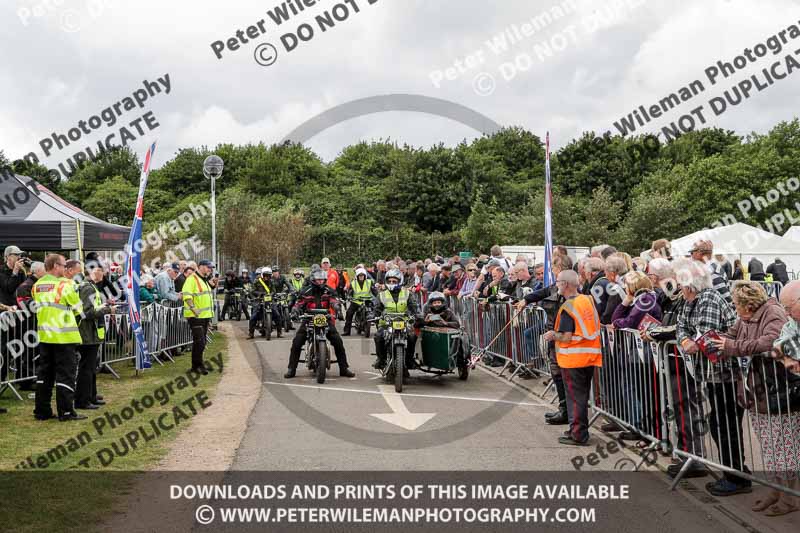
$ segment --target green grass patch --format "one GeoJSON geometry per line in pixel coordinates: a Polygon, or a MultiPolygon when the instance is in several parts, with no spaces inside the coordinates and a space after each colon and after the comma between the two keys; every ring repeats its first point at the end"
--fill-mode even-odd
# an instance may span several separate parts
{"type": "Polygon", "coordinates": [[[89,416],[89,420],[63,423],[55,419],[43,422],[33,419],[33,400],[21,401],[9,398],[7,392],[0,402],[10,413],[0,416],[0,521],[3,531],[84,531],[100,523],[118,499],[129,491],[137,472],[152,468],[167,454],[169,445],[194,416],[192,408],[199,416],[203,410],[198,395],[211,397],[221,377],[218,366],[212,359],[222,357],[223,365],[227,364],[225,336],[215,332],[212,342],[207,346],[205,360],[215,369],[209,375],[189,378],[190,355],[188,351],[162,366],[155,363],[153,368],[137,376],[132,365],[126,362],[114,366],[121,379],[105,374],[98,375],[98,390],[108,403],[97,411],[80,411],[89,416]],[[150,408],[140,403],[138,413],[131,405],[132,400],[140,401],[146,397],[154,398],[150,408]],[[107,416],[120,415],[121,423],[113,428],[107,416]],[[31,469],[28,459],[35,465],[45,465],[31,469]],[[22,464],[27,465],[27,469],[16,468],[22,464]],[[106,421],[101,428],[98,419],[106,421]]]}

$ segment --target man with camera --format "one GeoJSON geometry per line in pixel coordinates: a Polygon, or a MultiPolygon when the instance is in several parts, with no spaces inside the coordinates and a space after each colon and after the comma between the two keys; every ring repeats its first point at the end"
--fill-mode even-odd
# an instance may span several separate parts
{"type": "MultiPolygon", "coordinates": [[[[12,246],[5,247],[4,254],[5,261],[0,270],[0,303],[5,306],[12,307],[17,305],[16,296],[16,290],[25,280],[27,276],[26,267],[30,266],[31,262],[26,253],[16,246],[12,246]]],[[[0,355],[6,361],[11,361],[12,355],[8,350],[6,346],[0,346],[0,355]]],[[[8,365],[3,363],[0,367],[0,381],[4,381],[8,373],[8,365]]],[[[10,336],[8,341],[15,340],[18,327],[9,331],[10,336]]]]}

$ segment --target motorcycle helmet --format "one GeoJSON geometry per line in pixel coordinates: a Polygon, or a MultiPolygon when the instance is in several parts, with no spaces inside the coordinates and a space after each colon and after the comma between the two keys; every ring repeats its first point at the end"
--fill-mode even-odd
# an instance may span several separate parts
{"type": "Polygon", "coordinates": [[[402,286],[403,280],[403,274],[397,269],[393,269],[388,271],[385,277],[386,287],[389,291],[393,291],[402,286]],[[398,281],[392,283],[389,279],[394,279],[398,281]]]}
{"type": "Polygon", "coordinates": [[[262,268],[257,268],[255,272],[256,275],[259,276],[262,274],[262,268]]]}
{"type": "Polygon", "coordinates": [[[302,269],[298,268],[296,269],[294,269],[293,274],[295,277],[295,278],[299,279],[303,277],[304,275],[304,273],[302,269]]]}
{"type": "Polygon", "coordinates": [[[447,309],[448,306],[446,298],[444,294],[440,292],[434,292],[429,295],[428,302],[428,306],[431,311],[435,313],[439,313],[447,309]]]}
{"type": "Polygon", "coordinates": [[[230,270],[226,271],[226,276],[229,277],[234,277],[235,275],[234,271],[233,270],[230,270]]]}
{"type": "Polygon", "coordinates": [[[367,276],[367,273],[365,269],[363,268],[359,268],[355,271],[356,277],[357,279],[358,277],[363,275],[366,279],[367,276]]]}
{"type": "Polygon", "coordinates": [[[273,273],[274,272],[280,272],[280,268],[279,265],[273,265],[271,269],[273,273]]]}
{"type": "Polygon", "coordinates": [[[271,276],[272,273],[272,269],[269,267],[262,267],[262,275],[266,275],[271,276]]]}
{"type": "Polygon", "coordinates": [[[311,278],[312,284],[318,287],[324,286],[327,282],[328,278],[327,273],[321,270],[317,270],[311,274],[311,278]]]}

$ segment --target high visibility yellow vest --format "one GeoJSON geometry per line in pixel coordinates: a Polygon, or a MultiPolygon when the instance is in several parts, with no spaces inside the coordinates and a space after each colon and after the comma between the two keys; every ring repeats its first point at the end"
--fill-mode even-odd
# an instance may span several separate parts
{"type": "MultiPolygon", "coordinates": [[[[94,302],[94,307],[95,311],[100,310],[103,306],[101,298],[101,293],[93,283],[90,284],[94,290],[95,294],[94,302]]],[[[104,340],[105,336],[105,327],[104,329],[105,318],[103,317],[96,321],[100,324],[97,328],[97,332],[99,340],[104,340]]]]}
{"type": "Polygon", "coordinates": [[[569,342],[556,341],[555,346],[558,365],[562,368],[580,368],[594,366],[602,366],[601,333],[601,323],[594,304],[594,299],[587,295],[578,295],[577,297],[567,300],[563,305],[555,320],[554,329],[557,333],[562,314],[566,313],[574,320],[575,329],[569,342]]]}
{"type": "Polygon", "coordinates": [[[380,300],[384,307],[386,313],[392,313],[401,314],[407,311],[409,294],[405,289],[401,289],[399,293],[397,302],[394,301],[390,291],[387,290],[380,293],[380,300]]]}
{"type": "Polygon", "coordinates": [[[372,280],[368,279],[365,280],[363,285],[361,287],[359,281],[356,279],[351,282],[351,286],[353,290],[353,301],[363,302],[371,299],[371,291],[373,283],[372,280]]]}
{"type": "Polygon", "coordinates": [[[263,279],[258,277],[258,281],[264,289],[265,290],[265,294],[263,298],[264,303],[265,302],[271,302],[272,300],[271,290],[269,284],[265,283],[263,279]]]}
{"type": "Polygon", "coordinates": [[[208,284],[195,272],[185,282],[182,289],[182,295],[184,306],[184,316],[187,318],[213,318],[212,296],[212,292],[208,284]],[[193,303],[197,314],[194,313],[188,304],[189,300],[193,303]]]}
{"type": "Polygon", "coordinates": [[[290,280],[294,289],[299,292],[302,288],[304,284],[304,280],[302,278],[298,280],[298,279],[293,278],[290,280]]]}
{"type": "Polygon", "coordinates": [[[76,317],[82,313],[82,307],[79,295],[75,290],[74,281],[63,277],[58,278],[48,273],[33,285],[32,292],[32,298],[36,304],[37,320],[37,330],[40,342],[50,344],[81,344],[82,340],[79,330],[76,317]]]}

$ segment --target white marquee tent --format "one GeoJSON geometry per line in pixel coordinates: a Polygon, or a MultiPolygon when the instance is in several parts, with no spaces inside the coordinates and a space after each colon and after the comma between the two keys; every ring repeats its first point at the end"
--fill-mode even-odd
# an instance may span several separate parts
{"type": "Polygon", "coordinates": [[[784,239],[789,239],[797,243],[800,247],[800,226],[793,226],[783,235],[784,239]]]}
{"type": "Polygon", "coordinates": [[[732,225],[702,230],[671,241],[672,255],[676,257],[687,255],[695,242],[702,239],[709,240],[714,244],[714,253],[726,255],[730,260],[739,259],[746,265],[752,257],[757,257],[766,266],[774,261],[777,256],[787,265],[787,270],[800,274],[800,231],[797,232],[798,241],[782,236],[776,235],[752,226],[742,223],[737,223],[732,225]]]}

